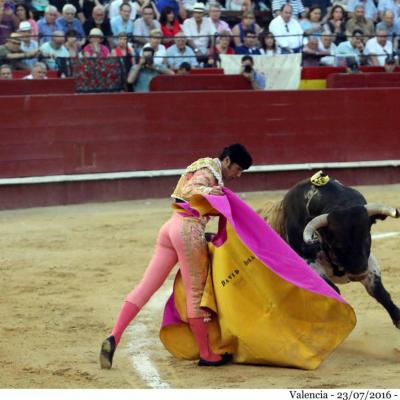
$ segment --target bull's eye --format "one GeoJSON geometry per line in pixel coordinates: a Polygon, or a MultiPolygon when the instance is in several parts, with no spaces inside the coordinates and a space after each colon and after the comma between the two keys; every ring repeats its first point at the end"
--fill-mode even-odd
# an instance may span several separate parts
{"type": "Polygon", "coordinates": [[[319,233],[316,231],[315,231],[312,236],[312,240],[316,242],[321,241],[321,237],[319,233]]]}

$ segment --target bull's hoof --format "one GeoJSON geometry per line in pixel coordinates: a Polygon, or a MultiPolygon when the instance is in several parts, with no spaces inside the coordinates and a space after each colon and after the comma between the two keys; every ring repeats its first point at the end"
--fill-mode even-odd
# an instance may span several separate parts
{"type": "Polygon", "coordinates": [[[395,327],[399,329],[400,329],[400,320],[395,322],[394,323],[395,327]]]}

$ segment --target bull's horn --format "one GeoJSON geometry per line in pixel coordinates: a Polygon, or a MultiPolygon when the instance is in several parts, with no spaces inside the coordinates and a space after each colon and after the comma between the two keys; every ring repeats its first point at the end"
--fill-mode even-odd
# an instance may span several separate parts
{"type": "Polygon", "coordinates": [[[380,215],[384,215],[389,216],[395,218],[399,218],[400,216],[400,211],[395,208],[388,206],[380,204],[366,204],[365,207],[367,210],[369,216],[373,216],[378,214],[380,215]]]}
{"type": "Polygon", "coordinates": [[[306,226],[303,232],[303,239],[305,243],[310,244],[316,243],[318,241],[313,238],[315,232],[319,229],[328,225],[328,214],[323,214],[321,215],[316,217],[309,222],[306,226]]]}

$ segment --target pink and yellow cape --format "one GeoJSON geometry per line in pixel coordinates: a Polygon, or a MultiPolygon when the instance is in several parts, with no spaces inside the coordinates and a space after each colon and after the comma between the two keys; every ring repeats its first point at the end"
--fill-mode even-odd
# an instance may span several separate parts
{"type": "MultiPolygon", "coordinates": [[[[305,369],[315,369],[347,336],[355,326],[356,318],[352,307],[294,252],[268,225],[261,217],[232,192],[225,188],[225,196],[193,196],[189,206],[201,215],[220,215],[218,234],[209,245],[212,263],[201,305],[213,311],[215,316],[210,324],[210,338],[213,350],[218,353],[228,352],[233,354],[235,363],[260,364],[295,367],[305,369]]],[[[174,290],[165,307],[160,337],[167,350],[177,358],[194,359],[199,357],[197,345],[187,323],[185,296],[179,272],[174,283],[174,290]]]]}

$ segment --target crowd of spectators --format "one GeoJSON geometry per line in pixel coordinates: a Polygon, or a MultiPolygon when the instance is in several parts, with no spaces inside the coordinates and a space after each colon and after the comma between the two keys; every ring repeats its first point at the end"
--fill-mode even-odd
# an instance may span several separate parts
{"type": "Polygon", "coordinates": [[[31,70],[34,77],[34,67],[39,65],[52,70],[60,69],[58,58],[90,58],[122,57],[125,61],[127,80],[139,91],[148,86],[148,82],[157,74],[171,74],[188,71],[192,68],[220,66],[220,54],[234,54],[249,56],[303,53],[303,66],[336,65],[346,65],[352,68],[361,64],[378,66],[397,65],[398,40],[400,33],[400,0],[331,0],[279,0],[213,0],[202,2],[191,0],[67,0],[0,0],[0,65],[4,64],[1,77],[8,76],[9,68],[31,70]],[[223,18],[230,13],[235,15],[237,20],[223,18]],[[260,14],[269,19],[255,19],[260,14]]]}

